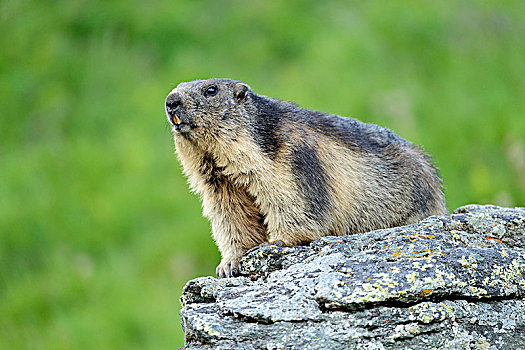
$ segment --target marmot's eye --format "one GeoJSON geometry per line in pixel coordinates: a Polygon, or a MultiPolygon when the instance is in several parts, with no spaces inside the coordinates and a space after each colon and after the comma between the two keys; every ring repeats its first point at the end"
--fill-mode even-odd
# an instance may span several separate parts
{"type": "Polygon", "coordinates": [[[208,97],[216,95],[218,91],[218,88],[216,86],[212,85],[207,88],[206,89],[204,92],[205,96],[208,97]]]}

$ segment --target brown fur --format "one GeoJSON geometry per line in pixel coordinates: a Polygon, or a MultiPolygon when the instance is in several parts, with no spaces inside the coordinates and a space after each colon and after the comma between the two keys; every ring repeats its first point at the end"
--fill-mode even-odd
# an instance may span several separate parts
{"type": "Polygon", "coordinates": [[[257,95],[244,83],[227,79],[210,79],[179,84],[166,98],[166,111],[174,137],[177,155],[189,180],[190,187],[202,196],[204,215],[210,219],[214,238],[222,255],[222,261],[216,270],[220,277],[236,275],[240,258],[250,248],[264,242],[282,241],[286,246],[309,242],[323,236],[350,234],[414,223],[428,216],[446,213],[446,209],[441,181],[435,168],[422,150],[384,128],[352,119],[302,109],[291,103],[257,95]]]}

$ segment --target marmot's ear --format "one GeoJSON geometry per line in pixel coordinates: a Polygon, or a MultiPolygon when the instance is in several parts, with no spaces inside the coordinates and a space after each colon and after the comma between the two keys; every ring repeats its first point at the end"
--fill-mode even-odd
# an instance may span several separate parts
{"type": "Polygon", "coordinates": [[[239,102],[245,99],[247,93],[250,89],[251,88],[247,85],[243,83],[236,83],[236,84],[234,87],[233,92],[234,96],[239,102]]]}

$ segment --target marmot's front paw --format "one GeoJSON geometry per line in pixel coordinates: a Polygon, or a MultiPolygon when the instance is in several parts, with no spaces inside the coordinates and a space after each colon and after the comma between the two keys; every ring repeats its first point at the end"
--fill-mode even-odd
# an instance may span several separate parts
{"type": "Polygon", "coordinates": [[[234,277],[239,275],[239,266],[240,258],[235,258],[227,259],[223,258],[221,262],[217,267],[216,269],[216,273],[219,278],[230,277],[234,277]]]}

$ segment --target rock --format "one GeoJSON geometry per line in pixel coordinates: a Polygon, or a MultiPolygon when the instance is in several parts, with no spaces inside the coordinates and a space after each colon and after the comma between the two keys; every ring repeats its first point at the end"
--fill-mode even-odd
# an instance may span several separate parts
{"type": "Polygon", "coordinates": [[[242,260],[240,270],[243,277],[222,279],[203,277],[188,282],[183,291],[181,317],[186,337],[186,349],[525,349],[525,208],[504,208],[493,206],[469,205],[458,209],[450,215],[430,217],[417,224],[339,237],[324,237],[305,246],[286,247],[264,244],[249,251],[242,260]]]}

